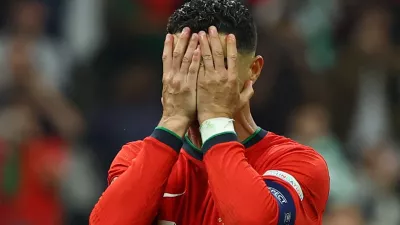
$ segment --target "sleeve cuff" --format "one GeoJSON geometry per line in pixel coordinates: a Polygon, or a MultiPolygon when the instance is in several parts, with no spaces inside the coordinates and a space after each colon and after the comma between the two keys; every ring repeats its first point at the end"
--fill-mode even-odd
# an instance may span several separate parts
{"type": "Polygon", "coordinates": [[[214,146],[218,144],[223,143],[234,141],[238,141],[236,134],[231,132],[226,132],[214,136],[206,141],[203,145],[202,147],[202,151],[204,154],[214,146]]]}
{"type": "Polygon", "coordinates": [[[152,137],[165,144],[169,146],[177,152],[179,153],[181,148],[182,148],[183,143],[182,138],[170,130],[166,128],[162,127],[157,127],[153,132],[151,136],[152,137]]]}

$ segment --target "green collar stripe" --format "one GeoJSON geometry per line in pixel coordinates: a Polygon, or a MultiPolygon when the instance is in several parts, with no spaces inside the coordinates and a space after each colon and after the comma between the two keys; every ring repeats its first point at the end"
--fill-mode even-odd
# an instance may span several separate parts
{"type": "Polygon", "coordinates": [[[171,134],[177,138],[181,140],[182,139],[179,135],[172,131],[164,127],[159,127],[161,126],[157,127],[154,129],[162,130],[167,132],[171,134]]]}
{"type": "Polygon", "coordinates": [[[185,139],[186,141],[190,146],[190,147],[199,152],[202,152],[201,149],[194,145],[190,139],[189,139],[188,135],[185,135],[185,139]]]}
{"type": "Polygon", "coordinates": [[[254,133],[243,141],[242,144],[245,145],[250,141],[261,132],[262,128],[258,127],[254,133]]]}

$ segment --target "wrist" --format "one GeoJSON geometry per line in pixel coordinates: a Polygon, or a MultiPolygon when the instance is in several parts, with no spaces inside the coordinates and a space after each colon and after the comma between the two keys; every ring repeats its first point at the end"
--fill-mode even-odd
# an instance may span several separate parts
{"type": "Polygon", "coordinates": [[[229,118],[223,117],[217,117],[219,118],[214,118],[206,120],[202,123],[201,124],[200,129],[200,133],[202,138],[203,144],[214,137],[222,134],[231,133],[236,135],[236,133],[234,127],[234,120],[229,118]]]}
{"type": "Polygon", "coordinates": [[[204,123],[206,121],[211,119],[220,118],[224,118],[231,119],[234,117],[231,114],[227,113],[209,113],[201,115],[198,116],[198,120],[200,125],[204,123]]]}
{"type": "Polygon", "coordinates": [[[182,138],[185,134],[186,133],[190,123],[190,119],[182,116],[175,116],[167,117],[163,116],[159,124],[158,123],[158,127],[162,127],[167,129],[173,132],[174,133],[178,136],[182,138]]]}

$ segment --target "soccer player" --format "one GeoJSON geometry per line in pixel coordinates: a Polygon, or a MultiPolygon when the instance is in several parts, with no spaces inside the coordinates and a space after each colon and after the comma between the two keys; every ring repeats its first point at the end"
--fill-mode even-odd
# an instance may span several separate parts
{"type": "Polygon", "coordinates": [[[263,64],[262,56],[255,56],[257,36],[255,26],[250,11],[238,0],[193,0],[185,4],[170,17],[163,55],[163,89],[162,93],[163,115],[158,126],[151,135],[143,140],[126,144],[117,155],[110,168],[108,178],[110,184],[94,208],[90,218],[91,225],[145,225],[150,224],[181,225],[318,225],[322,223],[322,217],[328,197],[329,187],[329,175],[325,161],[316,151],[286,138],[264,130],[257,126],[251,116],[249,102],[253,92],[252,86],[260,74],[263,64]]]}

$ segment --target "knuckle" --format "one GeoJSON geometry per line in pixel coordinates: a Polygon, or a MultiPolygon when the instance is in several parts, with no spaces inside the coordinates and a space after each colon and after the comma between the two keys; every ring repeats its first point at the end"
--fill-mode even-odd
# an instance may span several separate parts
{"type": "Polygon", "coordinates": [[[228,57],[233,61],[236,62],[238,57],[237,54],[232,54],[228,57]]]}
{"type": "Polygon", "coordinates": [[[189,93],[191,89],[188,85],[184,85],[181,89],[181,91],[187,93],[188,91],[189,93]]]}
{"type": "Polygon", "coordinates": [[[170,81],[170,77],[169,73],[164,73],[163,76],[163,80],[162,78],[163,83],[166,83],[170,81]]]}
{"type": "Polygon", "coordinates": [[[219,80],[215,79],[207,79],[205,83],[209,85],[212,85],[220,83],[219,82],[219,80]]]}
{"type": "Polygon", "coordinates": [[[192,60],[192,62],[199,62],[200,58],[198,55],[193,55],[192,60]]]}
{"type": "Polygon", "coordinates": [[[190,63],[191,61],[191,59],[189,57],[185,56],[184,56],[182,60],[183,63],[190,63]]]}
{"type": "Polygon", "coordinates": [[[197,73],[198,69],[197,71],[197,68],[193,67],[190,67],[189,70],[189,74],[193,74],[192,75],[197,73]]]}
{"type": "Polygon", "coordinates": [[[181,85],[181,79],[177,78],[175,78],[170,81],[172,82],[170,82],[172,87],[179,88],[181,85]]]}
{"type": "Polygon", "coordinates": [[[214,52],[214,55],[217,57],[223,57],[224,55],[223,51],[219,50],[218,50],[214,52]]]}
{"type": "Polygon", "coordinates": [[[223,76],[222,74],[220,78],[221,82],[225,82],[224,83],[228,81],[229,81],[229,76],[225,74],[223,76]]]}
{"type": "Polygon", "coordinates": [[[204,54],[203,57],[203,59],[209,61],[207,60],[212,60],[212,55],[208,54],[204,54]]]}
{"type": "Polygon", "coordinates": [[[180,58],[182,54],[180,54],[182,53],[178,51],[174,51],[173,54],[173,58],[175,59],[180,58]]]}
{"type": "Polygon", "coordinates": [[[199,81],[197,84],[197,88],[204,89],[205,89],[207,85],[206,86],[206,81],[199,81]]]}
{"type": "Polygon", "coordinates": [[[163,54],[162,57],[162,61],[164,62],[168,59],[168,55],[167,54],[163,54]]]}

